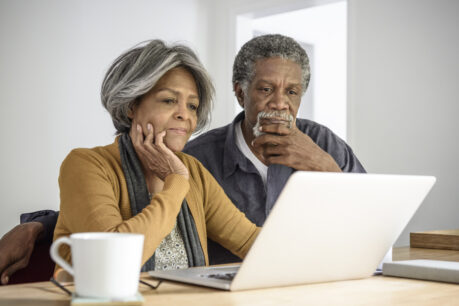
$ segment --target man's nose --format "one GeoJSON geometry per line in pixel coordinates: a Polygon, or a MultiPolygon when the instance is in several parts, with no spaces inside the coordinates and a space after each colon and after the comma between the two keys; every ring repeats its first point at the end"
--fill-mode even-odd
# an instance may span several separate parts
{"type": "Polygon", "coordinates": [[[275,110],[285,110],[289,108],[288,99],[287,95],[282,93],[282,91],[276,91],[269,102],[268,106],[269,106],[270,109],[275,110]]]}

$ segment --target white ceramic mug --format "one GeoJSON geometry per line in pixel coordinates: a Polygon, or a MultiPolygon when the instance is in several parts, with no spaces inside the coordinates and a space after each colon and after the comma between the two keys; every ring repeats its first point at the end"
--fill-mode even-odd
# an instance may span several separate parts
{"type": "Polygon", "coordinates": [[[138,291],[138,287],[141,265],[144,238],[143,234],[116,233],[102,233],[78,233],[70,235],[70,237],[62,237],[54,241],[50,249],[51,258],[74,277],[75,291],[78,296],[101,298],[122,298],[135,296],[138,291]],[[58,251],[61,244],[67,244],[71,247],[72,266],[59,255],[58,251]]]}

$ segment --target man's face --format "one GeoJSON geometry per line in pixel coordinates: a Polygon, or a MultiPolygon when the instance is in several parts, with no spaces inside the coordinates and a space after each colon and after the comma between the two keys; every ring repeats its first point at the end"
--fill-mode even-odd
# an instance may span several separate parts
{"type": "Polygon", "coordinates": [[[235,89],[240,105],[245,109],[245,119],[243,124],[243,128],[246,133],[251,132],[257,123],[257,117],[260,112],[264,112],[275,116],[261,120],[260,125],[273,123],[290,125],[284,119],[290,115],[295,120],[300,104],[302,91],[301,78],[301,67],[295,62],[277,57],[273,57],[259,60],[255,64],[255,75],[252,81],[249,85],[245,94],[237,83],[235,89]],[[283,119],[275,114],[283,114],[283,119]]]}

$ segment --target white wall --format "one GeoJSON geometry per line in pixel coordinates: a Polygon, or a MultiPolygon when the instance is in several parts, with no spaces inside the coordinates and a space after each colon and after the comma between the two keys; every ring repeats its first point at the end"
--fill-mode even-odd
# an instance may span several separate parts
{"type": "MultiPolygon", "coordinates": [[[[396,245],[408,245],[409,231],[436,229],[459,228],[459,190],[456,186],[459,181],[459,164],[456,160],[459,155],[459,144],[456,135],[459,131],[459,122],[456,118],[459,112],[459,0],[385,0],[348,0],[348,81],[347,138],[357,155],[369,172],[380,173],[418,174],[435,175],[438,180],[432,191],[398,240],[396,245]]],[[[215,111],[220,122],[229,121],[228,115],[234,112],[233,99],[230,87],[231,64],[235,54],[235,15],[246,14],[250,19],[285,12],[287,8],[300,9],[335,1],[301,0],[229,0],[216,2],[212,8],[210,40],[214,42],[209,59],[216,79],[218,101],[215,111]]]]}
{"type": "Polygon", "coordinates": [[[206,1],[192,0],[176,0],[162,1],[140,0],[129,1],[115,0],[0,0],[0,101],[2,116],[0,132],[2,141],[0,156],[0,236],[19,222],[19,214],[45,208],[59,209],[59,192],[57,182],[60,163],[72,148],[96,146],[111,143],[115,131],[109,116],[100,104],[99,90],[104,73],[112,61],[125,50],[142,41],[153,38],[160,38],[170,42],[179,41],[185,43],[194,49],[207,67],[207,19],[208,14],[206,1]]]}
{"type": "Polygon", "coordinates": [[[409,245],[409,232],[419,230],[459,228],[459,144],[458,140],[459,124],[459,46],[459,1],[449,0],[385,0],[349,0],[349,79],[348,138],[359,157],[369,172],[435,175],[437,183],[398,241],[398,245],[409,245]]]}
{"type": "MultiPolygon", "coordinates": [[[[57,181],[59,165],[71,148],[83,146],[88,147],[112,142],[114,129],[99,100],[99,88],[104,72],[115,57],[137,42],[151,38],[185,42],[196,50],[215,81],[217,96],[211,127],[227,124],[234,114],[233,96],[231,88],[231,68],[235,53],[235,15],[259,10],[255,17],[284,12],[286,7],[301,9],[318,3],[334,2],[327,0],[230,0],[226,1],[198,0],[143,1],[95,0],[0,0],[0,102],[2,113],[1,127],[0,174],[0,236],[19,222],[19,213],[45,208],[58,209],[58,190],[57,181]]],[[[459,130],[459,124],[455,117],[459,114],[458,92],[459,76],[459,2],[452,0],[385,0],[349,0],[348,139],[358,156],[370,172],[391,173],[429,174],[437,176],[438,183],[408,227],[408,231],[459,227],[459,210],[458,165],[459,147],[456,134],[459,130]]],[[[407,236],[405,232],[398,244],[407,244],[407,236]]]]}

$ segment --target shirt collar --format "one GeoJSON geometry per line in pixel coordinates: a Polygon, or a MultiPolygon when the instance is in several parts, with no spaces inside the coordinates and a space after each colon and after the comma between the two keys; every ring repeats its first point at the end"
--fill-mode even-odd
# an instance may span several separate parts
{"type": "Polygon", "coordinates": [[[227,131],[223,155],[223,163],[224,177],[226,178],[233,174],[238,166],[242,171],[250,173],[258,173],[255,167],[243,153],[239,149],[236,144],[235,131],[235,127],[237,123],[245,118],[245,113],[243,111],[238,114],[230,125],[227,131]]]}

